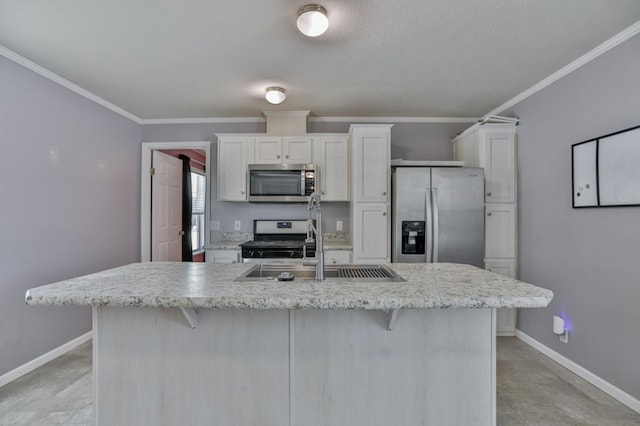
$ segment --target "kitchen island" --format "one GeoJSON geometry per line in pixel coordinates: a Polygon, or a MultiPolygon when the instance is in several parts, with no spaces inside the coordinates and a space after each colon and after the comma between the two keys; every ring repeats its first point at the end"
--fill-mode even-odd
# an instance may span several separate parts
{"type": "Polygon", "coordinates": [[[94,353],[94,391],[96,420],[99,425],[175,424],[240,425],[404,425],[495,424],[495,308],[510,307],[532,308],[548,306],[552,292],[465,264],[386,264],[403,278],[404,282],[329,280],[288,282],[262,279],[234,281],[253,266],[244,264],[139,263],[28,290],[25,301],[32,305],[93,305],[94,353]]]}

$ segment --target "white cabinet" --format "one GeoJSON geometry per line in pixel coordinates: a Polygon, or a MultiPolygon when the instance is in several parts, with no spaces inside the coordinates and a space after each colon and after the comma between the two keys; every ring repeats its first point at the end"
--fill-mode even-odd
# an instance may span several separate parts
{"type": "Polygon", "coordinates": [[[516,205],[512,203],[498,204],[500,203],[487,203],[485,209],[486,214],[485,221],[485,258],[516,258],[516,205]]]}
{"type": "MultiPolygon", "coordinates": [[[[517,185],[516,126],[512,124],[476,124],[454,139],[454,160],[462,160],[466,166],[484,168],[485,179],[485,269],[516,279],[517,249],[517,185]]],[[[514,335],[516,323],[516,309],[497,309],[497,331],[499,335],[514,335]]]]}
{"type": "Polygon", "coordinates": [[[240,260],[240,250],[206,250],[205,255],[205,259],[207,263],[238,263],[240,260]]]}
{"type": "Polygon", "coordinates": [[[325,256],[325,264],[329,265],[334,264],[351,264],[351,251],[347,250],[324,250],[325,256]]]}
{"type": "Polygon", "coordinates": [[[487,203],[513,203],[517,202],[516,189],[516,125],[496,124],[486,124],[484,125],[475,125],[454,139],[454,159],[464,161],[466,167],[480,167],[484,169],[485,179],[485,199],[487,203]]]}
{"type": "MultiPolygon", "coordinates": [[[[321,201],[350,201],[350,140],[348,134],[306,134],[294,136],[274,136],[262,134],[218,134],[218,201],[247,201],[247,164],[303,164],[316,163],[318,170],[317,190],[321,192],[321,201]]],[[[373,170],[369,175],[381,172],[373,170]]],[[[377,180],[381,181],[385,178],[380,176],[377,180]]]]}
{"type": "Polygon", "coordinates": [[[495,260],[487,260],[485,263],[485,269],[511,278],[516,278],[516,260],[493,259],[495,260]]]}
{"type": "Polygon", "coordinates": [[[389,198],[390,176],[390,126],[384,127],[373,127],[364,126],[352,126],[352,163],[353,167],[352,174],[353,202],[388,202],[389,198]]]}
{"type": "Polygon", "coordinates": [[[484,162],[482,166],[485,170],[486,198],[486,202],[497,203],[516,203],[516,164],[515,141],[515,128],[510,131],[488,129],[481,133],[481,146],[484,142],[484,162]]]}
{"type": "MultiPolygon", "coordinates": [[[[515,308],[502,308],[497,310],[496,331],[498,335],[514,335],[516,324],[517,313],[515,308]]],[[[515,260],[487,260],[485,264],[487,270],[512,278],[516,278],[516,264],[515,260]]]]}
{"type": "Polygon", "coordinates": [[[349,201],[349,140],[347,135],[332,135],[328,136],[315,136],[312,138],[313,152],[313,158],[317,168],[317,188],[320,192],[322,201],[349,201]]]}
{"type": "Polygon", "coordinates": [[[390,262],[390,236],[389,207],[388,203],[354,203],[352,207],[353,251],[354,263],[386,263],[390,262]]]}
{"type": "Polygon", "coordinates": [[[306,135],[300,136],[260,136],[255,138],[255,156],[254,163],[259,164],[276,164],[285,163],[306,164],[312,162],[312,146],[311,137],[306,135]]]}
{"type": "Polygon", "coordinates": [[[390,261],[390,169],[391,125],[385,124],[376,125],[352,125],[350,130],[351,140],[351,186],[352,190],[351,219],[354,263],[385,263],[390,261]]]}
{"type": "Polygon", "coordinates": [[[254,150],[254,138],[246,136],[218,136],[218,183],[217,187],[218,191],[217,197],[219,201],[247,201],[247,165],[253,162],[254,150]]]}

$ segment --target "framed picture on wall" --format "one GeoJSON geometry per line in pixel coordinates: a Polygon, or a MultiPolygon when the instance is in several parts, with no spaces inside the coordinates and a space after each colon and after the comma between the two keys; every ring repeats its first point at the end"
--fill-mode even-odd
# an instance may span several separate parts
{"type": "Polygon", "coordinates": [[[574,208],[593,207],[640,206],[640,126],[635,127],[572,145],[572,204],[574,208]]]}

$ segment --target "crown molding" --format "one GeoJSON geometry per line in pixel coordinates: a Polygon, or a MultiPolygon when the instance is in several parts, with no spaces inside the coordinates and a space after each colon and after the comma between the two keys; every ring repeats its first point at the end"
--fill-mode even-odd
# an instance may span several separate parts
{"type": "Polygon", "coordinates": [[[579,58],[552,74],[533,86],[483,116],[483,118],[493,115],[497,115],[527,98],[572,72],[627,40],[640,33],[640,20],[606,41],[579,58]]]}
{"type": "MultiPolygon", "coordinates": [[[[366,123],[467,123],[474,123],[478,121],[479,117],[353,117],[327,116],[325,117],[309,117],[308,122],[366,123]]],[[[203,117],[204,118],[148,119],[141,119],[140,124],[195,124],[232,123],[263,123],[267,120],[263,117],[203,117]]],[[[286,111],[285,110],[277,115],[285,115],[286,111]]]]}
{"type": "Polygon", "coordinates": [[[88,91],[39,65],[27,59],[5,47],[0,45],[0,54],[10,60],[58,84],[118,114],[141,125],[141,119],[125,110],[88,91]]]}
{"type": "Polygon", "coordinates": [[[264,117],[205,117],[201,118],[178,118],[156,119],[140,119],[140,124],[146,125],[151,124],[204,124],[227,123],[263,123],[267,121],[264,117]]]}
{"type": "Polygon", "coordinates": [[[352,123],[356,122],[365,123],[434,123],[473,123],[478,121],[479,117],[353,117],[331,116],[326,116],[322,117],[310,117],[308,121],[311,122],[345,122],[352,123]]]}

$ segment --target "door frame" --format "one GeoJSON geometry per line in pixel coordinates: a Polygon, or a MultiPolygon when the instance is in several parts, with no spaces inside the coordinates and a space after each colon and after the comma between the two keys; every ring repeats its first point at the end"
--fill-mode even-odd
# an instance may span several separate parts
{"type": "Polygon", "coordinates": [[[211,141],[178,141],[174,142],[143,142],[141,150],[141,244],[141,262],[147,262],[151,260],[151,176],[150,172],[152,160],[152,151],[157,150],[192,149],[200,149],[205,151],[205,179],[206,183],[205,204],[205,246],[208,246],[210,242],[210,204],[211,182],[211,141]]]}

